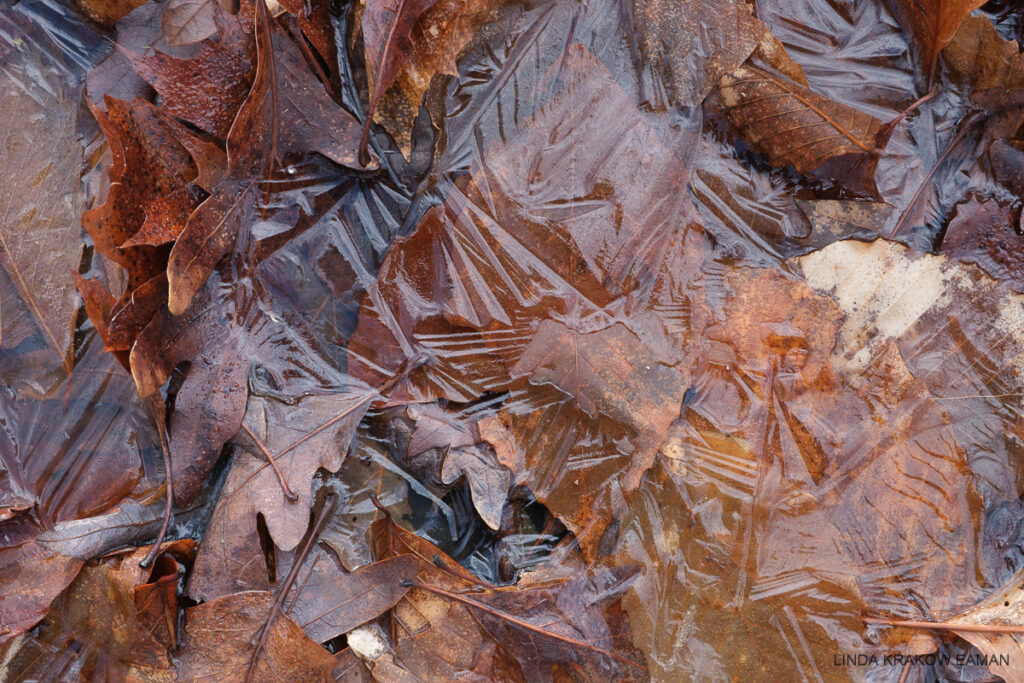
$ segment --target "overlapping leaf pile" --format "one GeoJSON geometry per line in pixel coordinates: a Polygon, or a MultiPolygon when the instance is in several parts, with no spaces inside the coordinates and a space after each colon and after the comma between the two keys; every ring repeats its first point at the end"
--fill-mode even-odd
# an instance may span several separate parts
{"type": "Polygon", "coordinates": [[[0,12],[0,79],[7,130],[0,171],[11,184],[0,228],[0,526],[0,644],[5,679],[168,680],[894,680],[904,674],[963,681],[1024,680],[1020,663],[953,667],[956,656],[1021,652],[1020,636],[1001,632],[1021,609],[1010,587],[1002,611],[988,592],[1019,583],[1024,379],[1024,244],[1020,224],[1024,175],[1024,70],[1018,13],[974,0],[759,0],[601,0],[592,3],[419,0],[350,3],[242,0],[235,15],[206,0],[80,5],[117,38],[113,50],[66,7],[30,1],[0,12]],[[164,498],[175,510],[169,543],[158,534],[164,498]],[[883,655],[932,655],[901,670],[883,655]],[[915,633],[908,622],[948,622],[947,628],[915,633]]]}

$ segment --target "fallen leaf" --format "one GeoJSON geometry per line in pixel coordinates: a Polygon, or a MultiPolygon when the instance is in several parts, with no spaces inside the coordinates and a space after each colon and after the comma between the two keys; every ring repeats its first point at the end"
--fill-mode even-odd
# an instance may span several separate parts
{"type": "Polygon", "coordinates": [[[178,618],[176,558],[187,563],[194,551],[195,541],[185,540],[167,544],[162,549],[161,561],[152,572],[139,567],[139,562],[150,548],[142,548],[104,560],[97,565],[85,567],[61,596],[53,604],[47,617],[34,634],[22,641],[7,663],[7,671],[15,679],[58,679],[68,671],[79,671],[84,677],[143,677],[147,680],[172,680],[168,652],[175,647],[174,636],[178,618]],[[68,653],[65,657],[56,658],[39,656],[48,650],[68,653]],[[161,567],[171,570],[171,574],[164,577],[161,567]],[[160,586],[170,586],[169,593],[160,586]]]}
{"type": "Polygon", "coordinates": [[[942,61],[949,73],[951,81],[957,85],[972,91],[980,91],[995,88],[1010,89],[1024,87],[1024,59],[1016,42],[1003,39],[990,20],[982,16],[968,16],[962,22],[949,42],[941,51],[942,61]]]}
{"type": "Polygon", "coordinates": [[[162,97],[161,110],[186,121],[217,138],[223,138],[228,135],[233,122],[253,84],[256,55],[250,28],[245,25],[243,18],[215,11],[220,41],[204,40],[200,54],[194,58],[184,59],[158,51],[150,55],[139,54],[126,48],[121,48],[138,74],[149,83],[162,97]]]}
{"type": "Polygon", "coordinates": [[[1011,207],[993,199],[981,199],[973,197],[955,207],[942,242],[942,252],[963,263],[975,263],[993,278],[1007,281],[1009,285],[1018,291],[1024,290],[1024,238],[1015,230],[1011,207]]]}
{"type": "MultiPolygon", "coordinates": [[[[398,64],[391,70],[382,68],[380,72],[391,80],[379,80],[382,91],[376,106],[368,108],[368,116],[387,130],[408,162],[411,158],[413,128],[422,101],[436,75],[458,76],[456,58],[471,40],[479,25],[487,19],[494,8],[500,4],[494,0],[434,0],[419,16],[410,23],[398,64]]],[[[367,44],[364,34],[364,43],[369,63],[376,66],[378,62],[370,61],[371,55],[378,57],[378,48],[367,44]]],[[[380,11],[375,6],[363,11],[380,11]]],[[[381,35],[374,35],[371,39],[382,39],[381,35]]],[[[378,83],[374,80],[374,91],[378,83]]]]}
{"type": "Polygon", "coordinates": [[[890,5],[899,24],[912,39],[917,49],[916,55],[929,88],[933,83],[939,55],[942,50],[953,38],[961,24],[971,12],[984,4],[984,0],[890,0],[890,5]]]}
{"type": "Polygon", "coordinates": [[[324,358],[305,323],[280,309],[272,317],[264,311],[270,310],[264,284],[259,280],[238,280],[228,299],[219,298],[223,276],[215,273],[183,316],[173,316],[164,309],[146,326],[132,348],[130,362],[140,397],[153,396],[180,362],[191,364],[177,395],[169,426],[171,454],[176,499],[180,504],[194,499],[226,442],[235,436],[242,424],[249,392],[249,378],[255,359],[264,357],[260,348],[274,348],[276,361],[262,365],[260,371],[288,381],[278,389],[292,402],[305,393],[339,389],[343,380],[339,372],[324,358]]]}
{"type": "Polygon", "coordinates": [[[0,594],[0,643],[6,642],[31,628],[45,616],[52,602],[73,580],[83,565],[83,561],[70,556],[53,552],[35,541],[39,529],[23,518],[16,518],[0,521],[5,544],[0,550],[0,576],[3,580],[0,594]]]}
{"type": "MultiPolygon", "coordinates": [[[[191,680],[209,678],[225,681],[244,681],[253,650],[253,641],[269,613],[274,597],[268,592],[248,591],[213,600],[185,610],[185,628],[180,654],[174,663],[178,680],[191,680]]],[[[330,680],[335,661],[333,655],[305,635],[291,619],[280,614],[275,621],[254,670],[252,681],[277,681],[282,671],[301,680],[330,680]]]]}
{"type": "Polygon", "coordinates": [[[164,36],[168,45],[176,46],[195,43],[214,35],[218,30],[215,18],[217,4],[211,0],[168,0],[163,12],[161,23],[164,36]]]}
{"type": "Polygon", "coordinates": [[[874,176],[880,150],[888,140],[882,122],[864,113],[814,93],[803,83],[789,79],[757,62],[750,62],[723,76],[719,88],[729,118],[744,137],[767,156],[770,163],[776,166],[791,166],[801,173],[838,181],[852,191],[877,198],[874,176]]]}
{"type": "Polygon", "coordinates": [[[422,14],[439,0],[401,0],[396,6],[381,0],[371,0],[364,5],[360,21],[367,66],[367,73],[370,78],[370,93],[359,145],[359,161],[363,164],[369,163],[371,157],[368,148],[370,126],[379,102],[413,52],[411,30],[422,14]]]}
{"type": "Polygon", "coordinates": [[[84,14],[94,21],[103,24],[112,25],[119,19],[143,3],[146,0],[75,0],[75,3],[84,14]]]}
{"type": "Polygon", "coordinates": [[[692,3],[681,0],[632,0],[632,27],[635,32],[633,39],[638,42],[645,68],[653,71],[658,79],[664,81],[668,102],[655,102],[663,108],[676,104],[686,107],[698,106],[723,77],[744,63],[767,32],[767,27],[755,17],[746,3],[716,0],[712,2],[692,3]]]}
{"type": "Polygon", "coordinates": [[[328,0],[284,0],[281,4],[288,12],[295,16],[303,33],[314,47],[327,66],[330,72],[335,73],[337,66],[337,60],[331,4],[328,0]]]}
{"type": "Polygon", "coordinates": [[[1021,587],[1024,577],[1019,571],[997,590],[966,612],[952,617],[941,625],[977,647],[983,656],[974,655],[976,659],[981,659],[991,673],[1007,681],[1021,680],[1024,675],[1024,667],[1021,663],[1024,652],[1024,641],[1019,633],[1000,632],[1000,627],[1020,627],[1024,591],[1021,587]],[[959,624],[991,627],[991,632],[956,629],[959,624]]]}
{"type": "Polygon", "coordinates": [[[308,568],[300,569],[293,592],[286,600],[284,612],[314,640],[322,643],[353,630],[357,627],[384,614],[410,590],[405,584],[415,576],[419,568],[418,560],[411,556],[403,555],[383,560],[360,568],[350,573],[343,569],[334,554],[318,546],[307,561],[308,568]]]}
{"type": "Polygon", "coordinates": [[[298,49],[272,19],[261,1],[258,5],[256,32],[256,73],[251,90],[241,106],[228,135],[228,166],[224,177],[212,191],[211,196],[193,213],[172,250],[168,266],[169,306],[172,313],[182,314],[222,256],[232,249],[239,234],[250,227],[261,209],[259,197],[265,190],[262,184],[277,176],[288,177],[286,163],[315,150],[339,164],[355,167],[355,132],[359,124],[329,98],[321,85],[310,72],[298,49]]]}
{"type": "Polygon", "coordinates": [[[0,78],[0,116],[5,122],[0,164],[4,170],[6,191],[0,211],[0,261],[53,352],[69,374],[71,369],[70,345],[78,302],[70,272],[78,270],[82,249],[78,217],[84,205],[79,183],[84,152],[77,138],[78,108],[81,86],[69,71],[47,53],[44,35],[23,40],[5,60],[0,78]]]}
{"type": "MultiPolygon", "coordinates": [[[[465,606],[419,588],[413,588],[395,605],[390,618],[390,639],[394,654],[391,667],[404,668],[417,681],[450,681],[462,674],[489,679],[498,671],[506,672],[505,680],[523,680],[517,664],[493,642],[465,606]]],[[[388,516],[374,522],[371,532],[378,560],[403,556],[417,558],[416,580],[441,589],[455,591],[474,588],[480,585],[475,577],[442,553],[432,544],[397,526],[388,516]]],[[[378,671],[379,663],[372,668],[375,678],[393,679],[397,672],[378,671]]]]}

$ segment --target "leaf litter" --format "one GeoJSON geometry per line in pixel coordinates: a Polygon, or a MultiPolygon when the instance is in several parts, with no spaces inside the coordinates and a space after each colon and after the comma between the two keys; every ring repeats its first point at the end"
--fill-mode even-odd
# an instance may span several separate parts
{"type": "Polygon", "coordinates": [[[1020,18],[997,3],[969,1],[553,2],[239,2],[233,12],[206,0],[67,5],[26,0],[0,11],[7,200],[0,229],[0,665],[5,679],[260,680],[1022,680],[1019,631],[1024,327],[1020,236],[1024,159],[1020,18]]]}

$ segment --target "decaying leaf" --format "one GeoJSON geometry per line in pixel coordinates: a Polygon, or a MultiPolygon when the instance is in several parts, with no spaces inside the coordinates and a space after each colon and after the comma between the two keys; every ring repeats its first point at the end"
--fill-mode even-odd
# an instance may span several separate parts
{"type": "Polygon", "coordinates": [[[254,73],[258,69],[251,27],[245,24],[243,17],[228,16],[221,12],[215,12],[219,31],[219,41],[203,40],[201,53],[194,58],[184,59],[158,51],[149,56],[124,50],[135,71],[161,94],[163,110],[188,122],[217,138],[225,138],[254,81],[254,73]]]}
{"type": "Polygon", "coordinates": [[[84,568],[64,594],[54,603],[48,616],[37,633],[23,641],[6,664],[6,673],[14,680],[39,679],[58,680],[76,671],[85,678],[133,677],[165,681],[173,680],[168,652],[176,646],[178,614],[176,591],[180,562],[188,563],[195,550],[195,542],[186,540],[163,545],[161,559],[152,571],[140,569],[138,562],[150,549],[143,548],[104,561],[98,565],[84,568]],[[65,652],[63,657],[49,657],[46,652],[65,652]]]}
{"type": "Polygon", "coordinates": [[[647,69],[651,69],[659,79],[664,80],[669,102],[654,102],[663,106],[679,103],[686,107],[698,106],[724,75],[732,72],[747,60],[767,31],[767,27],[753,15],[747,4],[728,0],[694,3],[683,0],[634,0],[632,4],[632,26],[636,32],[631,38],[638,43],[647,69]]]}
{"type": "MultiPolygon", "coordinates": [[[[404,18],[394,20],[399,48],[396,65],[376,71],[370,71],[373,87],[371,98],[377,93],[376,105],[368,107],[367,116],[387,130],[406,159],[410,159],[412,143],[411,136],[420,105],[435,75],[458,75],[456,57],[470,41],[478,27],[500,3],[495,0],[435,0],[406,26],[404,18]],[[397,34],[401,29],[409,33],[403,38],[397,34]],[[378,87],[383,89],[377,94],[378,87]]],[[[382,58],[374,41],[379,41],[382,37],[375,34],[379,27],[379,20],[375,19],[369,28],[372,33],[363,36],[368,63],[376,68],[379,63],[373,59],[382,58]]],[[[364,23],[367,13],[381,14],[385,4],[371,0],[363,11],[364,23]]],[[[411,5],[404,12],[413,11],[411,5]]]]}
{"type": "Polygon", "coordinates": [[[779,166],[791,166],[802,173],[839,181],[850,190],[877,198],[874,177],[880,147],[884,147],[886,134],[882,122],[869,115],[814,93],[803,83],[792,80],[757,63],[749,63],[722,77],[720,91],[730,120],[755,147],[766,154],[770,163],[779,166]]]}
{"type": "MultiPolygon", "coordinates": [[[[181,646],[181,655],[175,663],[177,678],[187,680],[211,678],[239,683],[245,679],[253,651],[253,640],[267,617],[273,600],[271,593],[248,591],[217,599],[185,610],[185,633],[181,646]]],[[[300,680],[330,680],[335,657],[311,639],[287,616],[281,615],[275,621],[254,671],[253,680],[274,680],[284,671],[300,680]]]]}

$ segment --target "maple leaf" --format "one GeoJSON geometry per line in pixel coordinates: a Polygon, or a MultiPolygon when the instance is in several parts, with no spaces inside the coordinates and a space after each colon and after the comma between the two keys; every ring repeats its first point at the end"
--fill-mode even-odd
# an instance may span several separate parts
{"type": "Polygon", "coordinates": [[[264,184],[277,175],[287,175],[286,164],[309,152],[318,152],[337,163],[358,168],[355,157],[355,138],[359,123],[332,101],[309,70],[297,47],[272,20],[262,1],[257,4],[256,41],[257,66],[253,85],[228,133],[228,166],[224,177],[212,191],[211,196],[193,213],[173,248],[168,262],[169,308],[175,314],[182,313],[222,256],[232,249],[239,234],[257,220],[261,196],[268,192],[264,184]]]}

